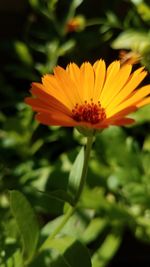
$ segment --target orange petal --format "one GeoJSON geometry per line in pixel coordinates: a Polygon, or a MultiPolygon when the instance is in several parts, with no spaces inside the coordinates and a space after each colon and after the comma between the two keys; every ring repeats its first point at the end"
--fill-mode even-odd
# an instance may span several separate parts
{"type": "Polygon", "coordinates": [[[80,70],[78,66],[74,63],[70,63],[69,65],[68,63],[66,70],[69,75],[71,79],[74,83],[76,86],[76,90],[78,91],[79,99],[80,97],[79,102],[80,103],[84,102],[83,101],[83,93],[81,89],[80,76],[80,70]]]}
{"type": "Polygon", "coordinates": [[[107,69],[105,83],[103,87],[103,89],[100,96],[100,99],[99,99],[102,105],[103,105],[103,98],[104,100],[107,96],[107,94],[108,94],[111,87],[120,68],[120,62],[118,61],[113,61],[115,62],[111,63],[107,69]]]}
{"type": "Polygon", "coordinates": [[[80,86],[83,93],[83,102],[85,101],[90,102],[93,97],[94,83],[94,72],[93,68],[89,62],[86,62],[82,64],[80,70],[81,71],[81,75],[80,80],[81,84],[80,86]]]}
{"type": "Polygon", "coordinates": [[[134,123],[134,119],[129,118],[125,118],[124,117],[117,119],[116,120],[114,119],[108,121],[110,122],[106,121],[104,123],[104,121],[98,124],[94,125],[94,128],[97,129],[103,129],[109,127],[111,125],[121,126],[128,125],[134,123]]]}
{"type": "Polygon", "coordinates": [[[129,125],[135,122],[135,120],[131,118],[121,118],[123,119],[119,119],[111,123],[111,125],[121,126],[128,125],[129,125]]]}
{"type": "Polygon", "coordinates": [[[26,97],[25,99],[25,103],[26,103],[31,106],[34,111],[36,111],[38,107],[45,109],[49,110],[47,109],[49,109],[49,105],[46,103],[36,98],[26,97]]]}
{"type": "Polygon", "coordinates": [[[127,108],[123,110],[122,110],[119,112],[113,115],[113,116],[108,118],[108,117],[104,120],[101,122],[97,124],[97,128],[101,127],[103,125],[108,125],[106,126],[113,125],[111,124],[115,121],[117,121],[123,118],[127,115],[137,110],[137,107],[135,106],[131,106],[127,108]]]}
{"type": "Polygon", "coordinates": [[[49,106],[54,108],[67,114],[70,115],[71,111],[62,103],[60,102],[52,96],[48,94],[42,90],[39,88],[41,88],[40,84],[36,83],[37,84],[33,83],[32,85],[31,92],[32,94],[44,102],[49,106]]]}
{"type": "Polygon", "coordinates": [[[103,98],[102,102],[101,102],[104,108],[106,108],[108,106],[121,90],[127,81],[131,72],[132,68],[132,66],[128,64],[121,67],[121,68],[116,75],[115,79],[112,82],[108,91],[103,98]]]}
{"type": "Polygon", "coordinates": [[[68,116],[67,116],[64,114],[58,112],[49,114],[50,113],[43,112],[39,112],[41,113],[36,114],[35,118],[40,122],[43,124],[53,126],[51,125],[60,126],[58,125],[62,126],[66,126],[73,127],[77,125],[78,125],[78,123],[68,116]]]}
{"type": "Polygon", "coordinates": [[[141,72],[143,69],[143,67],[134,72],[129,80],[119,93],[114,98],[110,103],[106,110],[107,110],[107,114],[110,116],[114,114],[116,106],[128,97],[133,91],[141,82],[145,77],[147,73],[148,72],[144,72],[146,71],[141,72]]]}
{"type": "Polygon", "coordinates": [[[137,104],[137,106],[138,108],[144,106],[148,104],[150,104],[150,96],[145,98],[137,104]]]}
{"type": "Polygon", "coordinates": [[[57,100],[61,102],[65,105],[70,109],[72,109],[72,106],[68,97],[65,93],[61,86],[59,85],[55,76],[50,74],[47,74],[43,76],[42,79],[43,86],[43,90],[50,95],[51,95],[57,99],[57,100]]]}
{"type": "Polygon", "coordinates": [[[93,102],[97,102],[100,98],[101,92],[102,91],[105,80],[106,72],[106,66],[104,60],[99,60],[98,61],[97,60],[93,66],[93,67],[95,74],[95,80],[93,96],[93,102]]]}
{"type": "MultiPolygon", "coordinates": [[[[43,124],[51,126],[53,125],[57,126],[61,125],[59,126],[78,127],[76,126],[91,128],[95,129],[96,127],[97,129],[96,125],[84,122],[78,122],[72,119],[72,118],[58,112],[54,113],[49,113],[41,111],[37,114],[36,114],[35,118],[40,122],[43,124]]],[[[101,125],[101,127],[97,127],[100,128],[104,128],[109,127],[106,125],[101,125]]]]}
{"type": "Polygon", "coordinates": [[[131,113],[136,111],[137,109],[137,107],[135,106],[130,106],[126,108],[124,108],[124,109],[120,111],[115,113],[114,115],[110,117],[106,116],[107,117],[106,121],[112,120],[113,119],[117,119],[125,116],[131,113]]]}
{"type": "Polygon", "coordinates": [[[26,103],[32,107],[33,111],[44,113],[46,113],[50,114],[58,112],[64,115],[67,115],[68,117],[68,114],[63,112],[52,106],[49,106],[44,102],[38,99],[32,98],[26,98],[26,103]]]}
{"type": "Polygon", "coordinates": [[[132,106],[137,104],[139,101],[143,100],[143,98],[149,94],[150,94],[150,85],[145,85],[147,86],[144,86],[135,92],[135,94],[126,100],[116,107],[115,108],[115,112],[119,112],[119,111],[128,107],[128,106],[132,106]]]}
{"type": "Polygon", "coordinates": [[[62,68],[59,66],[58,66],[54,68],[54,73],[60,88],[62,88],[62,90],[67,98],[68,98],[73,109],[73,107],[77,104],[75,103],[79,103],[79,98],[80,100],[78,93],[77,88],[76,90],[76,86],[73,81],[74,80],[71,80],[69,75],[68,75],[67,71],[62,68]]]}

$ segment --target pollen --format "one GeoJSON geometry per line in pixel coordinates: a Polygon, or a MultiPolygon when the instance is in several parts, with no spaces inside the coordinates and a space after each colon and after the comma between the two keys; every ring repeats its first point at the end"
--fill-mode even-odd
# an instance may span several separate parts
{"type": "Polygon", "coordinates": [[[75,106],[73,110],[72,108],[72,115],[73,119],[79,122],[87,122],[92,124],[96,124],[100,122],[106,118],[106,116],[105,109],[101,107],[100,101],[96,102],[98,103],[93,103],[93,99],[92,98],[90,103],[88,103],[85,99],[84,104],[78,105],[80,104],[76,104],[75,106]]]}

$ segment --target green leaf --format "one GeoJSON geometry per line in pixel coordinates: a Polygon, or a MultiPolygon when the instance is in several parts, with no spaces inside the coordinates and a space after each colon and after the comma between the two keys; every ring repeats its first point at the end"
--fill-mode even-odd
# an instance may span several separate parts
{"type": "Polygon", "coordinates": [[[14,44],[15,51],[17,54],[19,58],[23,63],[27,65],[31,65],[33,64],[33,60],[30,52],[28,48],[25,43],[18,41],[17,40],[14,44]]]}
{"type": "Polygon", "coordinates": [[[84,148],[81,148],[81,149],[74,162],[69,176],[68,186],[68,190],[70,194],[71,194],[74,199],[76,195],[76,194],[78,191],[80,183],[82,172],[84,161],[84,148]]]}
{"type": "MultiPolygon", "coordinates": [[[[61,257],[62,255],[68,267],[81,267],[85,266],[87,267],[91,267],[91,262],[89,253],[86,247],[80,242],[72,237],[67,237],[69,236],[61,238],[50,240],[49,241],[47,245],[47,249],[53,249],[60,253],[61,257]]],[[[55,264],[57,263],[56,261],[54,266],[53,264],[52,266],[59,267],[61,266],[59,261],[58,263],[60,264],[55,264]]]]}
{"type": "Polygon", "coordinates": [[[68,264],[63,256],[58,253],[54,250],[53,249],[53,253],[55,253],[55,257],[50,264],[51,267],[61,267],[59,266],[64,267],[70,267],[70,264],[68,264]]]}
{"type": "Polygon", "coordinates": [[[40,5],[39,0],[29,0],[29,4],[34,8],[38,9],[40,5]]]}
{"type": "Polygon", "coordinates": [[[15,219],[21,236],[23,247],[23,252],[26,262],[29,262],[32,258],[35,252],[37,245],[39,237],[39,227],[34,213],[32,208],[30,204],[23,194],[18,191],[14,190],[10,191],[10,204],[12,212],[13,215],[15,219]]]}
{"type": "Polygon", "coordinates": [[[4,264],[3,261],[1,265],[0,263],[0,267],[7,267],[5,266],[10,267],[19,267],[23,266],[23,260],[21,255],[21,251],[19,250],[16,251],[16,252],[11,255],[12,256],[8,258],[10,259],[5,260],[4,264]]]}
{"type": "Polygon", "coordinates": [[[92,259],[92,267],[102,267],[106,266],[106,265],[112,258],[118,249],[121,242],[121,236],[119,235],[113,234],[109,234],[106,238],[103,243],[93,256],[92,259]]]}
{"type": "Polygon", "coordinates": [[[58,50],[58,52],[59,56],[63,56],[69,52],[72,51],[75,46],[76,42],[75,44],[75,40],[71,39],[69,40],[62,45],[58,50]]]}
{"type": "Polygon", "coordinates": [[[150,21],[150,6],[147,4],[141,1],[140,2],[138,1],[133,1],[133,2],[136,6],[138,12],[141,17],[145,22],[149,23],[150,21]]]}
{"type": "MultiPolygon", "coordinates": [[[[71,236],[81,241],[85,241],[84,240],[82,237],[82,235],[92,218],[91,213],[88,209],[88,212],[87,210],[83,212],[82,210],[78,210],[80,211],[76,211],[70,218],[64,226],[59,233],[61,235],[71,236]]],[[[63,219],[65,215],[61,216],[60,216],[49,222],[42,228],[41,234],[41,238],[40,243],[42,244],[55,230],[60,224],[63,219]]],[[[85,235],[84,236],[86,239],[85,235]]]]}
{"type": "Polygon", "coordinates": [[[64,256],[64,257],[68,263],[69,263],[71,267],[82,267],[84,266],[89,267],[93,266],[91,265],[91,261],[89,253],[87,249],[82,243],[78,241],[74,241],[70,247],[65,251],[64,256]]]}
{"type": "Polygon", "coordinates": [[[112,48],[115,49],[130,49],[138,52],[142,54],[150,50],[150,33],[143,32],[137,31],[131,29],[123,32],[112,42],[112,48]]]}
{"type": "Polygon", "coordinates": [[[57,190],[45,193],[44,194],[51,199],[55,199],[61,202],[67,202],[72,205],[73,205],[73,200],[69,194],[64,190],[60,190],[62,189],[58,190],[57,190]]]}
{"type": "Polygon", "coordinates": [[[75,0],[71,1],[70,7],[68,11],[67,19],[72,18],[73,17],[75,13],[77,8],[79,7],[77,6],[80,6],[83,1],[84,0],[75,0]]]}
{"type": "Polygon", "coordinates": [[[82,237],[81,237],[84,242],[84,243],[88,243],[96,239],[100,233],[102,233],[105,228],[108,224],[107,220],[99,218],[94,218],[83,233],[82,237]]]}
{"type": "Polygon", "coordinates": [[[47,4],[49,12],[54,12],[56,7],[56,5],[58,1],[59,0],[50,0],[50,2],[49,0],[47,4]]]}
{"type": "Polygon", "coordinates": [[[103,208],[103,209],[108,207],[108,203],[106,198],[104,194],[104,191],[100,188],[95,188],[91,190],[90,190],[86,188],[84,191],[84,193],[81,197],[81,200],[80,200],[82,207],[86,208],[87,209],[91,209],[98,210],[102,208],[103,208]]]}
{"type": "Polygon", "coordinates": [[[133,114],[132,113],[132,118],[135,119],[136,123],[141,124],[145,123],[149,123],[150,121],[150,115],[149,117],[150,111],[150,105],[147,105],[141,108],[136,112],[133,114]]]}
{"type": "Polygon", "coordinates": [[[109,25],[112,27],[110,28],[115,27],[113,28],[117,27],[115,28],[121,27],[120,22],[118,18],[118,16],[116,16],[116,14],[109,10],[106,15],[107,19],[108,26],[109,25]]]}

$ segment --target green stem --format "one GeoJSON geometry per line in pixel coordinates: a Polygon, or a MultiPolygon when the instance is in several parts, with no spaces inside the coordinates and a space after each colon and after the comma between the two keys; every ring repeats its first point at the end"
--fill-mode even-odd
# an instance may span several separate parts
{"type": "Polygon", "coordinates": [[[49,247],[49,243],[61,230],[65,225],[73,213],[75,209],[75,207],[70,206],[68,209],[68,210],[64,216],[63,217],[62,221],[60,223],[53,232],[44,242],[41,246],[39,250],[39,252],[40,252],[49,247]]]}
{"type": "Polygon", "coordinates": [[[86,178],[88,168],[88,164],[90,156],[90,152],[92,147],[93,139],[93,135],[87,137],[87,143],[85,152],[84,161],[81,178],[79,189],[75,198],[75,206],[70,206],[67,211],[59,225],[58,225],[54,231],[45,241],[42,245],[39,250],[39,252],[43,250],[48,247],[49,242],[60,232],[67,222],[72,215],[76,208],[76,206],[80,198],[81,194],[82,193],[86,178]]]}
{"type": "Polygon", "coordinates": [[[89,157],[90,159],[90,154],[92,146],[93,140],[93,135],[87,137],[87,141],[85,153],[84,160],[83,168],[81,177],[80,184],[77,194],[75,198],[75,203],[77,203],[78,202],[80,197],[83,190],[83,189],[85,182],[87,174],[88,167],[89,157]]]}

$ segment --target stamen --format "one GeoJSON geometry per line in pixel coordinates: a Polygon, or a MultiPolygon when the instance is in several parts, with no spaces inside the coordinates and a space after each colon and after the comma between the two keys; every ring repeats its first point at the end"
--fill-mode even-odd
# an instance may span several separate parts
{"type": "Polygon", "coordinates": [[[97,104],[93,103],[93,99],[91,99],[91,103],[87,103],[87,101],[84,101],[84,104],[80,105],[76,104],[74,108],[72,111],[73,119],[79,122],[83,121],[84,122],[88,122],[92,124],[94,124],[98,123],[106,118],[106,116],[105,109],[101,107],[100,101],[97,102],[97,104]]]}

